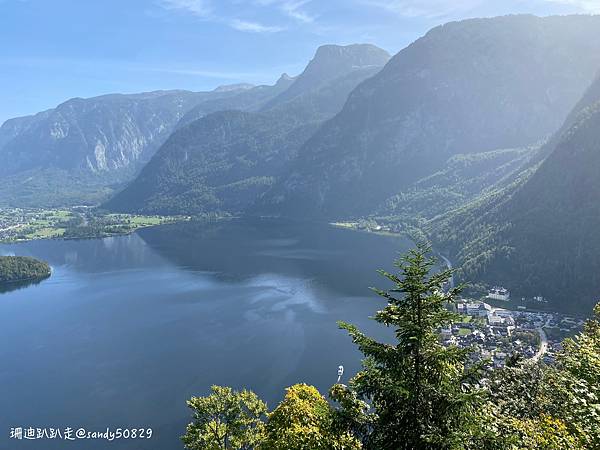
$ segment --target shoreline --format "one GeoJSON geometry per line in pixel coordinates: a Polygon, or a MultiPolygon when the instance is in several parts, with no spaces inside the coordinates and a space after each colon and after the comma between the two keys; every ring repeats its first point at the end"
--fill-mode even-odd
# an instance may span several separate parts
{"type": "Polygon", "coordinates": [[[69,237],[57,236],[42,237],[25,239],[7,240],[0,240],[0,245],[24,244],[29,242],[45,240],[60,241],[89,240],[87,239],[100,239],[112,237],[127,236],[133,234],[139,230],[149,228],[166,225],[178,222],[166,222],[164,223],[140,226],[134,229],[119,233],[109,233],[98,235],[86,235],[69,237]]]}
{"type": "Polygon", "coordinates": [[[17,244],[40,240],[67,240],[90,239],[129,235],[140,229],[161,225],[192,220],[192,216],[176,216],[109,213],[90,210],[83,211],[79,208],[0,208],[0,225],[3,219],[5,227],[0,230],[0,244],[17,244]]]}
{"type": "Polygon", "coordinates": [[[18,256],[12,255],[10,256],[0,256],[0,288],[9,288],[21,285],[25,285],[40,282],[51,277],[53,272],[49,263],[43,260],[30,256],[18,256]]]}
{"type": "MultiPolygon", "coordinates": [[[[555,306],[546,308],[526,303],[517,304],[516,299],[511,299],[500,306],[496,306],[499,301],[492,301],[492,306],[508,309],[508,307],[515,311],[519,310],[519,307],[525,307],[522,311],[538,313],[550,312],[563,314],[579,318],[585,318],[589,315],[567,309],[563,309],[555,306]]],[[[349,222],[328,222],[329,225],[335,228],[358,232],[367,233],[389,237],[403,237],[409,239],[414,242],[417,240],[407,232],[395,232],[387,230],[374,230],[367,228],[358,228],[358,222],[349,222]]],[[[450,259],[432,247],[432,251],[441,259],[448,269],[453,269],[454,267],[450,259]]],[[[466,296],[465,299],[470,299],[476,301],[488,302],[491,300],[486,297],[477,298],[470,296],[466,296]]],[[[455,285],[455,279],[453,274],[451,282],[453,288],[455,285]]]]}
{"type": "Polygon", "coordinates": [[[14,284],[31,282],[38,281],[42,281],[46,279],[51,277],[52,273],[52,271],[50,271],[50,272],[42,276],[25,278],[23,279],[4,281],[0,281],[0,287],[7,285],[14,284]]]}

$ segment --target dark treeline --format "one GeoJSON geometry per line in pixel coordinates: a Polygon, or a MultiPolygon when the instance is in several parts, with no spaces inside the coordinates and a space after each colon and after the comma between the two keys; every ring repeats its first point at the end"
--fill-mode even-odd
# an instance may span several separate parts
{"type": "Polygon", "coordinates": [[[46,262],[40,261],[30,257],[6,256],[0,256],[0,285],[44,278],[50,275],[51,271],[49,266],[46,262]]]}

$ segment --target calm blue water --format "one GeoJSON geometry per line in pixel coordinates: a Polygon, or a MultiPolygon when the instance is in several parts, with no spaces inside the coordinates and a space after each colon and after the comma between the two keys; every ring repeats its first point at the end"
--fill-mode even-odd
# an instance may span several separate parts
{"type": "Polygon", "coordinates": [[[343,364],[348,375],[359,369],[360,356],[345,333],[337,329],[336,320],[352,321],[376,336],[383,337],[380,328],[367,318],[382,304],[366,287],[387,286],[374,270],[391,267],[392,259],[411,245],[405,240],[330,228],[326,226],[263,220],[205,224],[190,223],[143,230],[131,236],[77,241],[41,241],[12,245],[0,245],[0,254],[30,255],[46,260],[53,266],[53,276],[39,284],[0,294],[0,449],[127,449],[166,450],[183,448],[178,440],[190,418],[185,402],[192,395],[205,395],[213,383],[253,389],[273,407],[281,399],[285,387],[300,381],[315,385],[324,393],[335,382],[337,366],[343,364]],[[10,441],[10,427],[64,428],[152,427],[155,435],[147,441],[10,441]]]}

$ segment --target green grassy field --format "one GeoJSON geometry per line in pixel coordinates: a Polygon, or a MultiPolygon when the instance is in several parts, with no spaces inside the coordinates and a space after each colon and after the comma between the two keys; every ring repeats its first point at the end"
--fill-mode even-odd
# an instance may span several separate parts
{"type": "Polygon", "coordinates": [[[40,239],[71,238],[86,238],[110,236],[131,233],[140,228],[153,226],[189,219],[185,217],[159,216],[151,216],[101,213],[94,210],[78,208],[68,209],[34,209],[6,208],[0,210],[0,242],[17,242],[40,239]]]}

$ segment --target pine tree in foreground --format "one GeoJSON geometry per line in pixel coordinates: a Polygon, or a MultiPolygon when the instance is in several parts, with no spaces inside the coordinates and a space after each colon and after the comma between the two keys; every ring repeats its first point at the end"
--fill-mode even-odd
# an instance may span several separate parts
{"type": "Polygon", "coordinates": [[[389,342],[378,342],[362,333],[353,325],[341,323],[365,356],[362,369],[346,386],[338,384],[331,387],[330,396],[338,405],[334,409],[313,386],[301,384],[290,387],[284,399],[273,412],[267,414],[267,406],[252,392],[214,386],[210,396],[193,398],[187,403],[194,412],[194,418],[182,440],[189,450],[357,450],[361,448],[372,450],[550,450],[574,449],[593,450],[600,448],[600,304],[596,307],[595,316],[576,337],[566,340],[554,366],[514,357],[504,369],[483,370],[481,366],[468,363],[470,350],[441,344],[438,331],[458,318],[448,307],[460,292],[460,288],[443,290],[452,273],[448,270],[435,272],[436,263],[426,247],[418,247],[396,262],[397,274],[379,271],[393,286],[386,290],[374,289],[388,304],[373,317],[379,323],[394,330],[389,342]]]}
{"type": "MultiPolygon", "coordinates": [[[[432,273],[437,261],[430,256],[428,247],[420,246],[395,262],[398,274],[379,271],[383,276],[393,283],[392,289],[372,289],[387,301],[387,305],[375,315],[374,320],[394,330],[395,343],[379,342],[360,332],[356,326],[340,322],[341,328],[346,329],[365,357],[362,370],[352,379],[346,394],[338,385],[332,391],[337,399],[347,400],[353,393],[370,405],[374,413],[368,431],[364,437],[366,447],[379,450],[469,448],[471,442],[474,448],[480,436],[479,417],[483,399],[477,386],[478,367],[468,368],[469,349],[461,349],[455,346],[444,348],[439,339],[439,329],[456,321],[457,316],[446,308],[459,294],[461,288],[443,289],[453,273],[449,270],[432,273]]],[[[364,431],[364,418],[361,426],[364,431]]]]}

